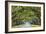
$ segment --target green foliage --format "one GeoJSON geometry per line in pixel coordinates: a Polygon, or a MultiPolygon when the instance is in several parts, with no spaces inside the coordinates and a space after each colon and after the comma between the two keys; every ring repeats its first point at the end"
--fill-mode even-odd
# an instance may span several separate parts
{"type": "Polygon", "coordinates": [[[34,18],[39,18],[40,20],[40,18],[41,14],[40,16],[41,12],[40,13],[41,9],[40,7],[36,7],[26,6],[12,6],[12,20],[13,24],[16,20],[26,21],[31,20],[34,18]]]}

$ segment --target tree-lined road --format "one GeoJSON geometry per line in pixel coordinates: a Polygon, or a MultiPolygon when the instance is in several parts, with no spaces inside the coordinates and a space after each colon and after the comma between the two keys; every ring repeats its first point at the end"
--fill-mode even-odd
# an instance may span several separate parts
{"type": "Polygon", "coordinates": [[[26,28],[35,27],[39,27],[41,25],[33,25],[27,22],[27,23],[21,25],[15,26],[13,27],[18,28],[26,28]]]}

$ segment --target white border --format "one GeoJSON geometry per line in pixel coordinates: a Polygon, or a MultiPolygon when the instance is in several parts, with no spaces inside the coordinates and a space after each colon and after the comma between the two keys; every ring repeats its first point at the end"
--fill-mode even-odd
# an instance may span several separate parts
{"type": "Polygon", "coordinates": [[[9,32],[14,31],[20,31],[31,30],[39,30],[43,29],[43,4],[33,4],[21,3],[13,3],[15,2],[11,3],[13,2],[8,2],[8,14],[9,12],[8,17],[8,30],[9,32]],[[35,27],[31,28],[12,28],[11,24],[12,26],[11,22],[12,24],[11,15],[11,6],[32,6],[37,7],[41,7],[41,27],[37,27],[33,28],[35,27]]]}

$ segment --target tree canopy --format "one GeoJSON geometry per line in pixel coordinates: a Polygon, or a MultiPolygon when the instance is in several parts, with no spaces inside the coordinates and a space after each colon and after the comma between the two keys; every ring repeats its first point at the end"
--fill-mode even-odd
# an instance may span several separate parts
{"type": "Polygon", "coordinates": [[[41,14],[40,10],[41,12],[41,7],[37,7],[27,6],[12,6],[12,11],[11,9],[12,13],[12,20],[13,24],[16,20],[27,21],[34,19],[32,18],[36,18],[40,19],[41,14]]]}

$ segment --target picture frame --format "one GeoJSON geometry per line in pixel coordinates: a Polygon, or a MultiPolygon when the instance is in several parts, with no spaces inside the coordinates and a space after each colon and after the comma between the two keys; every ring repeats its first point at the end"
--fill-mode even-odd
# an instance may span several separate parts
{"type": "Polygon", "coordinates": [[[24,1],[5,1],[5,33],[16,33],[16,32],[37,32],[37,31],[45,31],[45,3],[42,2],[24,2],[24,1]],[[14,19],[19,19],[20,20],[20,19],[25,22],[24,23],[25,25],[23,25],[23,23],[20,23],[21,21],[20,22],[18,21],[16,22],[16,20],[15,21],[16,23],[19,23],[19,24],[16,24],[14,23],[14,19]],[[38,23],[35,23],[35,21],[33,21],[34,15],[35,14],[35,18],[39,18],[41,20],[37,21],[38,19],[36,19],[36,22],[38,22],[38,23]],[[29,21],[29,19],[32,20],[32,22],[30,22],[30,23],[29,22],[27,23],[27,21],[29,21]],[[12,17],[13,17],[13,14],[15,14],[16,15],[16,17],[14,17],[14,19],[12,17]],[[19,17],[19,14],[21,14],[23,18],[21,18],[21,16],[19,17]],[[33,22],[33,25],[32,24],[30,25],[30,23],[32,23],[33,22]],[[22,10],[22,12],[18,10],[22,10]],[[34,11],[37,10],[37,12],[34,11]],[[16,18],[18,16],[19,18],[16,18]],[[22,9],[22,7],[24,8],[22,9]],[[16,12],[14,13],[14,11],[16,12]],[[39,17],[38,15],[40,15],[39,17]],[[33,16],[33,18],[31,16],[33,16]],[[32,19],[30,19],[31,17],[32,19]],[[30,8],[28,9],[28,8],[30,8]],[[29,12],[29,11],[31,11],[29,12]],[[28,12],[26,13],[26,12],[28,12]],[[38,13],[38,12],[40,12],[38,13]],[[25,14],[23,15],[23,14],[25,14]],[[26,15],[24,16],[24,15],[26,15]],[[30,17],[29,16],[30,15],[30,17]],[[25,16],[27,16],[25,17],[25,16]],[[26,21],[26,20],[28,20],[26,21]],[[15,26],[13,27],[13,26],[15,26]],[[23,26],[25,26],[23,27],[23,26]],[[36,26],[38,26],[36,27],[36,26]],[[30,10],[29,9],[30,9],[30,10]],[[28,10],[29,10],[29,11],[28,10]],[[13,12],[12,11],[13,11],[13,12]],[[20,12],[21,12],[21,13],[20,12]],[[30,14],[29,13],[30,13],[30,14]],[[17,15],[16,14],[17,14],[17,15]],[[24,17],[23,16],[24,16],[24,17]],[[37,17],[36,16],[37,16],[37,17]],[[13,23],[14,23],[14,24],[13,23]],[[28,24],[29,23],[29,24],[28,24]],[[14,24],[15,24],[15,25],[14,24]],[[20,24],[20,25],[19,25],[20,24]],[[22,25],[21,24],[22,24],[22,25]],[[34,24],[35,24],[35,25],[34,24]],[[34,25],[34,26],[33,26],[34,25]],[[28,28],[29,27],[29,28],[28,28]]]}

